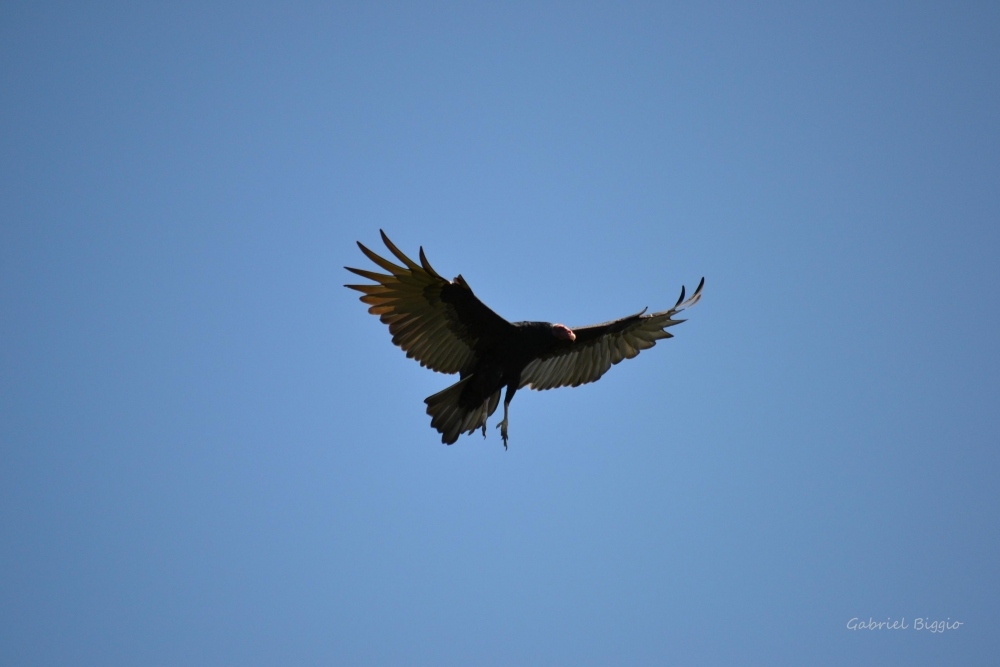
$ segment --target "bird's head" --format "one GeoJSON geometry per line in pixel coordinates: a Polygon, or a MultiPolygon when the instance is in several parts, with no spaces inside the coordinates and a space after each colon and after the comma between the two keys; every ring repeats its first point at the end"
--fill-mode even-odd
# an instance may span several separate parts
{"type": "Polygon", "coordinates": [[[554,324],[551,329],[553,336],[558,339],[563,340],[575,341],[577,335],[570,329],[562,324],[554,324]]]}

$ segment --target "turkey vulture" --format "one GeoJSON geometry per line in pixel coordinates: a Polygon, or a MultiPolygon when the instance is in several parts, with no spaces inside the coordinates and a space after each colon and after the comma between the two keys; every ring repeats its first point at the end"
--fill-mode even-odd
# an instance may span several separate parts
{"type": "Polygon", "coordinates": [[[461,375],[457,383],[425,399],[432,426],[442,434],[442,443],[453,444],[463,432],[471,433],[481,427],[485,439],[487,418],[497,409],[502,388],[506,387],[503,420],[498,424],[506,450],[508,438],[508,407],[517,389],[526,386],[538,390],[596,382],[612,365],[634,357],[642,350],[653,347],[658,339],[673,337],[665,329],[684,321],[670,318],[699,301],[705,278],[686,302],[684,287],[674,308],[646,315],[644,311],[617,320],[573,329],[548,322],[508,322],[481,302],[460,274],[451,282],[432,269],[421,246],[418,264],[406,256],[381,232],[382,239],[389,250],[404,266],[399,266],[381,257],[358,242],[361,251],[389,275],[345,266],[350,271],[376,283],[368,285],[345,285],[364,294],[360,300],[389,327],[393,343],[428,368],[443,373],[461,375]]]}

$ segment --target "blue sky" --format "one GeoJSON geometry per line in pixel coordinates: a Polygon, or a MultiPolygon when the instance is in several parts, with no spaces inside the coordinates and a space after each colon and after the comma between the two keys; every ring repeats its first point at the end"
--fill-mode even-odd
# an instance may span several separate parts
{"type": "Polygon", "coordinates": [[[0,663],[14,665],[990,664],[998,653],[998,434],[1000,12],[990,3],[594,4],[588,3],[92,6],[8,2],[0,8],[0,456],[0,663]],[[494,429],[443,447],[424,413],[423,398],[453,382],[408,360],[350,290],[344,265],[365,266],[355,240],[377,247],[380,227],[407,253],[421,245],[443,275],[463,274],[481,299],[504,317],[583,325],[673,304],[680,287],[707,277],[704,298],[667,340],[584,388],[519,393],[512,405],[509,452],[494,429]],[[908,631],[850,631],[852,618],[905,619],[908,631]],[[964,623],[940,635],[912,629],[917,618],[964,623]]]}

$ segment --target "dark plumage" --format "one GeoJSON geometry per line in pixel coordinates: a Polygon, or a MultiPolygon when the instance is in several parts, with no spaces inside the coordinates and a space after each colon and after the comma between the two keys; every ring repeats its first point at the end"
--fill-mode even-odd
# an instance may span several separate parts
{"type": "Polygon", "coordinates": [[[461,275],[448,282],[430,266],[421,247],[418,264],[401,253],[382,231],[382,239],[389,250],[404,266],[395,265],[358,243],[362,252],[389,275],[347,267],[349,271],[376,282],[370,285],[345,285],[364,294],[360,301],[370,305],[369,311],[388,325],[394,343],[422,365],[439,372],[461,375],[459,382],[425,399],[432,426],[442,433],[442,443],[453,444],[461,434],[481,428],[485,438],[487,418],[498,408],[501,390],[506,387],[504,419],[499,425],[506,449],[509,405],[518,388],[528,386],[536,391],[597,381],[611,366],[655,345],[656,340],[673,337],[665,329],[684,321],[670,318],[699,301],[705,278],[686,302],[684,287],[674,308],[646,315],[644,311],[613,321],[574,329],[545,322],[509,322],[492,311],[477,298],[461,275]]]}

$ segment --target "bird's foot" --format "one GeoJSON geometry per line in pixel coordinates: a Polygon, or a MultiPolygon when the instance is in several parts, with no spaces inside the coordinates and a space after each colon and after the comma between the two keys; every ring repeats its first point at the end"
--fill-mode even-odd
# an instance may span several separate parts
{"type": "Polygon", "coordinates": [[[501,422],[497,424],[497,428],[501,428],[501,435],[505,449],[507,449],[508,431],[508,421],[505,417],[501,422]]]}

